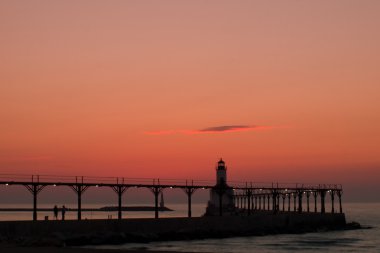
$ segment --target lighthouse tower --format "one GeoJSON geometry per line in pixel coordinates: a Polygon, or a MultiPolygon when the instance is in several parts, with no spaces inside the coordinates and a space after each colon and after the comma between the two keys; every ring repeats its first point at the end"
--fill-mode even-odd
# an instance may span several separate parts
{"type": "Polygon", "coordinates": [[[226,172],[227,168],[225,165],[225,163],[221,158],[217,164],[216,172],[217,170],[216,177],[217,177],[216,179],[217,185],[222,185],[226,184],[227,180],[227,176],[226,172]]]}
{"type": "Polygon", "coordinates": [[[206,209],[206,215],[212,216],[216,215],[220,215],[220,205],[221,203],[223,215],[228,214],[226,215],[230,215],[235,212],[235,208],[233,194],[233,189],[227,185],[227,168],[224,161],[221,159],[217,162],[216,171],[216,185],[210,191],[210,200],[208,201],[208,205],[206,209]]]}

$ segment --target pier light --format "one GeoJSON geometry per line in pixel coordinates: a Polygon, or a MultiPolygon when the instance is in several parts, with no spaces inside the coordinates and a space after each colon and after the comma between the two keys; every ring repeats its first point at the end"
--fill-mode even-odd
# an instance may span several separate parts
{"type": "Polygon", "coordinates": [[[259,190],[262,191],[262,189],[259,190]]]}
{"type": "Polygon", "coordinates": [[[52,185],[55,187],[58,185],[54,184],[52,185]]]}
{"type": "Polygon", "coordinates": [[[205,187],[202,187],[202,189],[205,189],[205,187]]]}
{"type": "Polygon", "coordinates": [[[96,185],[96,187],[99,187],[99,185],[96,185]]]}
{"type": "Polygon", "coordinates": [[[4,185],[8,186],[10,184],[7,183],[4,185]]]}
{"type": "Polygon", "coordinates": [[[172,185],[171,187],[170,185],[170,189],[173,189],[172,185]]]}
{"type": "Polygon", "coordinates": [[[289,189],[285,189],[285,192],[289,191],[287,190],[289,189]]]}
{"type": "Polygon", "coordinates": [[[304,194],[306,194],[305,190],[303,193],[304,194]]]}

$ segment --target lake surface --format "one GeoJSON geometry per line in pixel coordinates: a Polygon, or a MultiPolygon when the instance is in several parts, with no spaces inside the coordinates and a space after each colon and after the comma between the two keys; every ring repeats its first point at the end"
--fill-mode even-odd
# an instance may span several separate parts
{"type": "MultiPolygon", "coordinates": [[[[344,203],[344,211],[348,222],[352,221],[356,221],[365,226],[372,226],[372,229],[368,229],[344,231],[339,231],[290,235],[277,235],[254,237],[242,237],[222,239],[214,239],[183,241],[175,241],[157,242],[140,244],[108,245],[98,246],[95,248],[140,249],[178,251],[228,253],[226,252],[237,253],[260,252],[266,253],[299,251],[302,252],[380,252],[380,203],[344,203]]],[[[160,212],[160,217],[185,217],[187,214],[187,206],[184,204],[168,204],[168,207],[176,211],[170,212],[160,212]]],[[[0,212],[0,220],[31,220],[32,216],[32,212],[0,212]]],[[[116,212],[83,212],[82,219],[105,219],[110,215],[114,218],[118,217],[116,212]]],[[[154,217],[154,212],[123,212],[123,216],[128,218],[150,218],[154,217]]],[[[205,208],[205,204],[193,204],[193,216],[201,216],[204,212],[205,208]]],[[[30,205],[6,205],[2,204],[0,208],[30,208],[30,205]]],[[[37,217],[42,220],[46,216],[53,217],[52,212],[40,212],[37,217]]],[[[86,204],[83,208],[95,208],[105,206],[101,204],[86,204]]],[[[67,212],[67,219],[76,219],[76,212],[67,212]]],[[[39,208],[52,208],[52,204],[40,204],[39,208]]],[[[76,204],[68,204],[65,206],[75,208],[76,204]]]]}
{"type": "MultiPolygon", "coordinates": [[[[158,212],[160,217],[187,217],[187,205],[183,204],[169,204],[166,206],[175,211],[158,212]]],[[[0,211],[0,221],[25,220],[32,220],[32,212],[12,212],[0,211]]],[[[110,218],[115,219],[117,218],[117,211],[112,212],[94,211],[82,211],[82,219],[106,219],[110,218]]],[[[123,211],[123,218],[154,218],[154,211],[123,211]]],[[[52,211],[40,211],[37,216],[39,221],[44,219],[47,215],[49,220],[54,218],[53,211],[54,204],[39,204],[37,208],[50,208],[52,211]]],[[[194,203],[192,206],[192,216],[197,217],[203,215],[206,207],[206,203],[198,204],[194,203]]],[[[0,204],[0,208],[32,208],[31,204],[0,204]]],[[[67,219],[77,219],[77,211],[67,211],[65,217],[67,219]]],[[[81,207],[84,208],[98,208],[103,207],[108,205],[106,204],[86,204],[81,207]]],[[[65,204],[65,208],[77,208],[76,202],[71,204],[65,204]]],[[[148,206],[150,205],[144,204],[131,204],[127,206],[148,206]]],[[[59,220],[61,217],[61,213],[59,213],[59,220]]]]}
{"type": "Polygon", "coordinates": [[[313,252],[380,252],[380,203],[350,203],[344,205],[347,222],[356,221],[364,225],[372,226],[372,229],[367,229],[343,231],[338,231],[318,233],[276,235],[255,237],[241,237],[221,239],[213,239],[186,241],[155,242],[144,244],[129,244],[114,246],[99,246],[96,248],[137,249],[162,250],[196,252],[235,253],[239,253],[258,252],[263,253],[294,252],[294,251],[315,253],[313,252]]]}

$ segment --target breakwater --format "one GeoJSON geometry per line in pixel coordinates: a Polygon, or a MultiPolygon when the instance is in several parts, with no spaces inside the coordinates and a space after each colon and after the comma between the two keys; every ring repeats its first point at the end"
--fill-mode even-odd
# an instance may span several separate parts
{"type": "MultiPolygon", "coordinates": [[[[123,211],[131,211],[135,212],[150,211],[150,212],[155,211],[155,207],[153,206],[124,206],[120,208],[123,211]]],[[[118,207],[114,206],[104,206],[106,207],[94,208],[82,208],[81,211],[86,212],[114,212],[119,210],[118,207]]],[[[32,212],[35,211],[31,208],[0,208],[0,212],[32,212]]],[[[54,210],[51,208],[37,208],[38,213],[39,212],[51,212],[54,210]]],[[[167,207],[158,207],[158,211],[162,212],[167,211],[175,211],[167,207]]],[[[65,210],[68,212],[73,211],[71,212],[76,212],[79,210],[76,208],[66,208],[65,210]]],[[[58,208],[58,211],[60,212],[63,210],[60,208],[58,208]]]]}
{"type": "Polygon", "coordinates": [[[111,220],[93,220],[43,221],[10,221],[0,222],[0,236],[1,240],[27,245],[44,245],[67,246],[110,244],[118,244],[132,242],[145,242],[161,240],[181,240],[240,236],[263,235],[285,233],[299,233],[329,230],[346,229],[345,215],[338,213],[290,213],[286,212],[274,214],[270,212],[257,212],[249,216],[224,216],[188,218],[135,219],[111,220]]]}

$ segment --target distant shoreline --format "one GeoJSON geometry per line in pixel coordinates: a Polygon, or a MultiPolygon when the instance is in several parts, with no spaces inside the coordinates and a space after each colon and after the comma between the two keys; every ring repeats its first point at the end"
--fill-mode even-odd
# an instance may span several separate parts
{"type": "MultiPolygon", "coordinates": [[[[82,208],[81,210],[84,212],[113,212],[118,211],[118,207],[116,206],[104,206],[106,207],[96,208],[82,208]]],[[[121,211],[155,211],[155,207],[153,206],[123,206],[121,211]]],[[[0,212],[32,212],[34,208],[0,208],[0,212]]],[[[52,212],[54,208],[38,208],[37,211],[48,212],[52,212]]],[[[167,207],[158,207],[158,211],[174,211],[174,210],[167,207]]],[[[70,212],[77,211],[79,210],[76,208],[66,208],[66,211],[70,212]]],[[[61,211],[61,208],[59,208],[59,211],[61,211]]]]}

